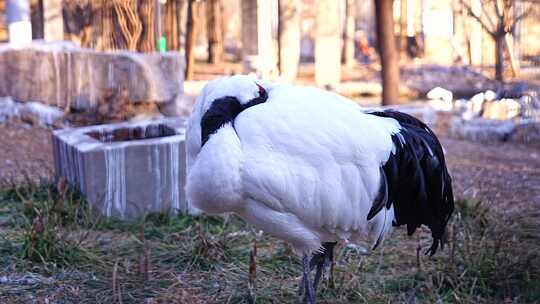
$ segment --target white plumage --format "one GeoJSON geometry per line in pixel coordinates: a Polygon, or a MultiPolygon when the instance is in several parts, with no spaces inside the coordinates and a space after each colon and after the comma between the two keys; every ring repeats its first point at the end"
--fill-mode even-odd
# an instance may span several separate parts
{"type": "Polygon", "coordinates": [[[278,85],[266,90],[269,96],[267,102],[248,109],[239,114],[234,122],[223,126],[200,150],[200,115],[213,99],[225,96],[234,96],[246,101],[257,96],[258,88],[251,78],[237,77],[218,80],[214,89],[210,83],[199,99],[188,126],[188,196],[192,205],[209,213],[235,212],[257,227],[292,244],[298,253],[310,253],[318,249],[323,241],[347,240],[351,241],[367,237],[370,231],[377,237],[384,220],[384,214],[379,214],[368,224],[365,220],[377,193],[380,181],[379,166],[388,159],[393,141],[385,134],[398,132],[399,126],[393,119],[374,117],[362,112],[360,107],[337,95],[313,88],[278,85]],[[233,88],[239,87],[247,82],[249,90],[236,92],[233,88]],[[241,85],[229,86],[228,82],[241,85]],[[246,96],[245,91],[254,93],[246,96]]]}
{"type": "Polygon", "coordinates": [[[315,88],[257,83],[248,76],[233,76],[212,81],[203,89],[189,120],[187,134],[187,193],[189,201],[193,206],[207,213],[234,212],[254,226],[291,244],[299,255],[306,257],[320,249],[322,243],[339,241],[356,242],[362,240],[377,241],[390,230],[392,221],[396,222],[393,205],[387,202],[392,193],[392,183],[388,184],[384,166],[406,140],[401,134],[403,127],[396,119],[366,113],[356,104],[341,96],[315,88]],[[381,208],[369,221],[367,216],[378,202],[381,208]],[[396,145],[396,137],[400,144],[396,145]]]}

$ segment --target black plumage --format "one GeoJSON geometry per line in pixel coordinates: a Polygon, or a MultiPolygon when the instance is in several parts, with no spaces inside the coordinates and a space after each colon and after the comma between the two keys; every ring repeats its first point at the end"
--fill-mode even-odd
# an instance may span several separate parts
{"type": "MultiPolygon", "coordinates": [[[[377,116],[396,119],[401,126],[400,132],[392,135],[392,139],[395,149],[395,153],[391,153],[389,160],[383,165],[382,180],[381,185],[387,185],[388,197],[385,208],[390,208],[393,204],[395,215],[394,226],[406,225],[408,234],[412,235],[422,224],[428,226],[432,232],[433,243],[426,253],[432,255],[436,252],[439,245],[443,246],[446,225],[454,209],[454,203],[451,178],[447,169],[442,147],[438,139],[428,126],[411,115],[391,110],[368,113],[377,116]]],[[[383,200],[376,200],[368,215],[368,220],[374,217],[383,207],[383,200]]]]}
{"type": "Polygon", "coordinates": [[[257,84],[259,91],[259,96],[248,101],[247,103],[243,104],[235,97],[231,96],[226,96],[215,100],[201,119],[201,141],[203,147],[210,135],[214,133],[225,124],[233,121],[242,111],[258,104],[264,103],[267,100],[268,96],[267,92],[261,86],[257,84]]]}

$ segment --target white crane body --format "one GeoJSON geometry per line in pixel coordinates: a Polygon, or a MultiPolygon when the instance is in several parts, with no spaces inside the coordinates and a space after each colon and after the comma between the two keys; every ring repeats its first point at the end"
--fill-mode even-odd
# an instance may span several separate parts
{"type": "Polygon", "coordinates": [[[377,244],[391,229],[392,225],[407,225],[409,235],[422,224],[429,225],[435,240],[430,252],[436,250],[453,207],[450,181],[439,142],[429,128],[415,119],[399,112],[385,112],[369,113],[353,102],[336,94],[314,88],[286,85],[258,84],[243,75],[210,81],[199,97],[189,121],[187,133],[187,195],[193,206],[209,214],[235,213],[256,227],[291,244],[297,253],[304,256],[316,253],[324,243],[340,241],[349,242],[371,241],[377,244]]]}

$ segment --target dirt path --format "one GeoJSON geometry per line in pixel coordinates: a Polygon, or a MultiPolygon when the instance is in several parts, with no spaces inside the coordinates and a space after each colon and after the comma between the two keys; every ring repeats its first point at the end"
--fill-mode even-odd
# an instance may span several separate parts
{"type": "Polygon", "coordinates": [[[540,150],[526,146],[507,143],[478,143],[447,138],[442,138],[442,143],[447,151],[446,155],[449,168],[453,177],[456,197],[474,197],[490,204],[494,204],[506,211],[512,211],[528,209],[534,205],[540,204],[540,150]]]}
{"type": "MultiPolygon", "coordinates": [[[[520,210],[540,203],[540,150],[530,147],[520,145],[503,143],[495,144],[478,143],[442,137],[442,142],[447,152],[447,160],[453,178],[456,197],[473,197],[490,204],[494,204],[506,211],[520,210]]],[[[25,171],[31,178],[50,177],[53,169],[52,156],[52,149],[50,145],[50,131],[42,128],[31,128],[20,122],[0,123],[0,181],[13,178],[20,180],[24,178],[25,171]]]]}

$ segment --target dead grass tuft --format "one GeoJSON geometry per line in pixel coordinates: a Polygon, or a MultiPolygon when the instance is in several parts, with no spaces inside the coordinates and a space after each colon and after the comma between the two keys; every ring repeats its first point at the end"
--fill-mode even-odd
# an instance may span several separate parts
{"type": "MultiPolygon", "coordinates": [[[[297,286],[300,276],[300,265],[289,246],[266,235],[257,233],[237,217],[199,217],[153,214],[139,220],[122,221],[95,216],[80,196],[62,185],[43,184],[12,187],[0,191],[0,303],[52,302],[73,303],[243,303],[255,299],[257,303],[298,303],[297,286]],[[250,262],[250,251],[255,261],[254,245],[256,240],[256,266],[250,262]]],[[[532,303],[540,301],[540,233],[537,219],[524,213],[504,215],[474,201],[459,201],[457,211],[450,224],[448,247],[432,258],[416,254],[419,243],[423,248],[430,244],[430,234],[422,230],[418,237],[408,238],[402,230],[396,230],[379,251],[371,252],[362,247],[337,247],[334,284],[323,283],[319,295],[320,303],[532,303]]]]}

